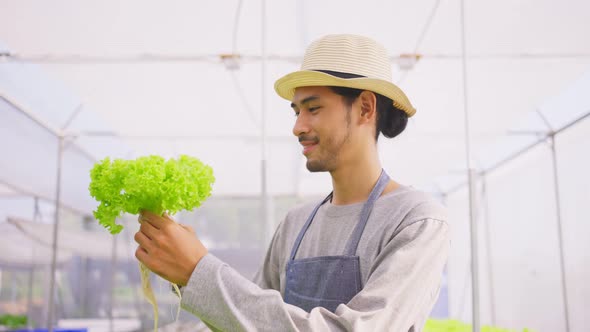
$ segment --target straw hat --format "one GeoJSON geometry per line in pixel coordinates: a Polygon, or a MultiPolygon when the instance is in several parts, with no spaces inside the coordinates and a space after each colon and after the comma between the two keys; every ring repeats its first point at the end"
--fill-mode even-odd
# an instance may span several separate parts
{"type": "Polygon", "coordinates": [[[275,82],[275,90],[279,96],[290,101],[293,99],[295,88],[309,86],[336,86],[353,88],[372,91],[392,99],[394,106],[404,111],[410,116],[414,115],[416,111],[406,96],[399,87],[392,83],[391,74],[391,63],[385,48],[372,39],[362,36],[342,34],[343,35],[327,35],[313,42],[308,48],[304,56],[301,70],[286,75],[275,82]]]}

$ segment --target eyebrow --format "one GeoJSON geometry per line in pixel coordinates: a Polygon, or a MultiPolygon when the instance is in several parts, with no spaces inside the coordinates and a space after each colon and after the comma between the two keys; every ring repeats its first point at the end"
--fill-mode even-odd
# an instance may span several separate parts
{"type": "MultiPolygon", "coordinates": [[[[303,99],[300,103],[300,105],[306,104],[312,101],[316,100],[320,98],[318,95],[313,95],[303,99]]],[[[298,106],[294,103],[291,103],[291,108],[295,108],[298,106]]]]}

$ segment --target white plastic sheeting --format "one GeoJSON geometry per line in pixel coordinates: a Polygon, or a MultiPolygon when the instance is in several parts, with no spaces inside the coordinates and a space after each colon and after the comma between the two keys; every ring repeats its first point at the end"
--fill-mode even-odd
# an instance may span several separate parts
{"type": "MultiPolygon", "coordinates": [[[[109,260],[113,257],[113,245],[114,237],[107,232],[103,232],[65,229],[60,227],[58,238],[62,240],[58,244],[58,250],[82,257],[109,260]]],[[[45,251],[51,252],[52,240],[51,236],[53,224],[45,224],[9,217],[8,221],[23,234],[30,239],[45,247],[45,251]]],[[[118,260],[126,260],[135,259],[133,253],[130,253],[128,246],[121,245],[116,247],[116,255],[118,260]]]]}
{"type": "MultiPolygon", "coordinates": [[[[6,158],[2,158],[1,164],[0,182],[13,191],[53,201],[56,193],[59,135],[64,135],[66,130],[76,130],[91,125],[95,128],[102,128],[95,115],[89,112],[84,112],[73,98],[71,94],[57,88],[58,83],[48,80],[35,66],[19,65],[0,65],[0,147],[6,158]]],[[[79,141],[76,137],[66,136],[62,162],[62,203],[67,207],[80,211],[91,211],[96,204],[86,191],[90,180],[89,171],[95,161],[106,156],[124,157],[124,145],[112,138],[108,138],[98,144],[94,142],[79,141]]]]}
{"type": "MultiPolygon", "coordinates": [[[[546,139],[534,147],[478,178],[476,196],[477,220],[479,224],[481,311],[483,321],[501,326],[526,327],[541,331],[566,331],[559,245],[559,228],[550,140],[546,139]]],[[[587,219],[590,203],[590,160],[586,151],[590,143],[590,121],[587,117],[555,136],[557,162],[561,226],[563,234],[563,256],[570,331],[584,331],[590,322],[584,310],[590,306],[590,288],[585,280],[590,279],[590,245],[587,239],[590,229],[587,219]]],[[[446,196],[446,202],[452,212],[453,242],[449,264],[450,316],[469,320],[471,312],[469,228],[466,185],[446,196]]],[[[590,113],[590,73],[546,103],[540,110],[554,131],[590,113]]],[[[547,124],[530,121],[527,127],[519,126],[518,130],[529,131],[524,145],[537,141],[548,133],[547,124]]],[[[503,153],[509,156],[511,147],[516,152],[520,145],[504,145],[503,153]]],[[[540,116],[535,112],[530,119],[540,116]]]]}
{"type": "MultiPolygon", "coordinates": [[[[548,98],[537,107],[521,115],[519,119],[510,124],[505,135],[499,137],[494,141],[474,151],[472,157],[474,163],[473,167],[480,173],[486,173],[494,171],[494,169],[511,160],[518,158],[521,153],[547,140],[554,133],[560,133],[568,130],[579,122],[587,121],[590,113],[590,71],[588,71],[564,89],[548,98]]],[[[461,170],[460,174],[449,174],[436,178],[431,185],[443,194],[449,194],[466,184],[466,178],[465,163],[457,162],[454,170],[461,170]]]]}
{"type": "MultiPolygon", "coordinates": [[[[324,194],[329,183],[325,174],[309,174],[302,166],[299,147],[291,133],[293,120],[287,103],[272,92],[272,83],[283,74],[296,69],[304,49],[310,41],[326,33],[359,33],[372,36],[385,45],[393,56],[394,76],[419,110],[400,139],[381,142],[384,165],[400,182],[427,186],[432,178],[456,171],[456,163],[464,156],[458,1],[430,1],[373,1],[359,3],[352,1],[271,1],[266,4],[268,68],[265,87],[260,87],[261,2],[244,1],[234,37],[236,1],[222,1],[206,4],[189,1],[176,1],[164,3],[136,1],[125,2],[103,1],[83,5],[70,1],[59,1],[48,4],[25,1],[2,3],[9,9],[0,12],[2,40],[13,55],[10,59],[40,64],[44,71],[68,87],[78,96],[84,110],[100,115],[109,126],[77,128],[90,131],[109,131],[123,136],[135,155],[153,153],[169,156],[184,152],[198,157],[214,166],[217,177],[214,193],[218,195],[256,195],[260,193],[260,151],[261,88],[267,92],[268,166],[269,194],[324,194]],[[240,69],[234,72],[242,91],[238,92],[228,70],[218,56],[235,50],[241,56],[240,69]],[[398,67],[400,54],[416,52],[423,56],[407,73],[398,67]],[[165,137],[173,139],[146,139],[150,136],[165,137]]],[[[546,96],[554,94],[590,66],[590,45],[581,41],[589,27],[584,15],[590,5],[584,1],[570,1],[567,5],[555,2],[503,1],[492,4],[466,4],[469,85],[469,96],[474,150],[497,140],[520,115],[534,109],[546,96]]],[[[61,109],[58,123],[62,124],[79,104],[75,102],[61,109]]],[[[101,146],[102,137],[85,138],[101,146]]],[[[0,66],[17,66],[13,61],[0,66]]]]}
{"type": "MultiPolygon", "coordinates": [[[[50,266],[52,253],[51,246],[47,246],[26,235],[11,224],[4,222],[0,224],[0,231],[2,235],[2,241],[0,241],[0,268],[28,268],[38,266],[50,266]]],[[[71,258],[72,254],[66,251],[59,250],[57,257],[57,263],[59,264],[67,261],[71,258]]]]}

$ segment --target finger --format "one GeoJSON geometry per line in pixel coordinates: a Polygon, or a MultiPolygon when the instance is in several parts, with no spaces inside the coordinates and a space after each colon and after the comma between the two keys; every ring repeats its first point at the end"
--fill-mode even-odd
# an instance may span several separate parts
{"type": "Polygon", "coordinates": [[[172,223],[173,221],[169,219],[157,215],[149,211],[145,210],[141,213],[143,220],[148,222],[155,227],[155,228],[160,229],[168,224],[172,223]]]}
{"type": "Polygon", "coordinates": [[[139,245],[142,248],[148,253],[153,246],[151,241],[145,234],[141,232],[137,232],[134,237],[134,239],[139,245]]]}
{"type": "Polygon", "coordinates": [[[195,231],[191,226],[183,224],[178,224],[186,230],[194,234],[195,234],[195,231]]]}
{"type": "Polygon", "coordinates": [[[144,220],[146,220],[150,218],[150,216],[155,216],[155,214],[148,210],[142,209],[141,209],[139,213],[139,216],[144,220]]]}
{"type": "Polygon", "coordinates": [[[140,246],[138,246],[137,250],[136,248],[135,256],[139,261],[145,264],[149,256],[147,251],[143,248],[140,246]]]}
{"type": "Polygon", "coordinates": [[[148,222],[142,222],[140,226],[140,232],[141,232],[145,235],[151,240],[153,240],[158,232],[160,231],[150,223],[148,222]]]}
{"type": "Polygon", "coordinates": [[[162,218],[162,215],[159,215],[148,210],[141,210],[140,214],[145,218],[150,219],[162,218]]]}
{"type": "Polygon", "coordinates": [[[145,215],[141,214],[140,214],[138,218],[138,222],[141,224],[145,223],[143,222],[147,223],[149,222],[147,217],[145,215]]]}

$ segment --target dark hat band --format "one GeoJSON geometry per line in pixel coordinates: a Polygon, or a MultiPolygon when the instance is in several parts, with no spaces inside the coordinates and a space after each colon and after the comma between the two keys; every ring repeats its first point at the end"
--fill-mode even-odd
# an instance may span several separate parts
{"type": "Polygon", "coordinates": [[[365,78],[366,76],[356,74],[340,72],[336,71],[324,70],[312,70],[314,71],[321,72],[333,76],[345,79],[358,78],[365,78]]]}

